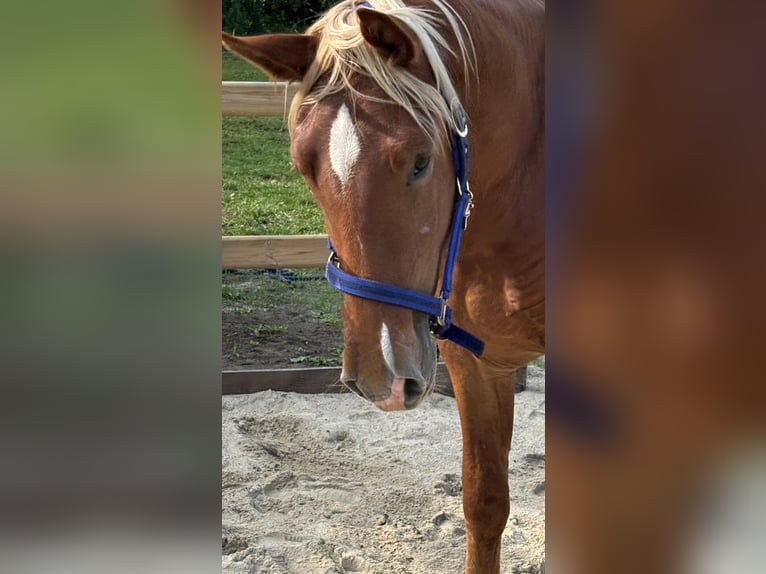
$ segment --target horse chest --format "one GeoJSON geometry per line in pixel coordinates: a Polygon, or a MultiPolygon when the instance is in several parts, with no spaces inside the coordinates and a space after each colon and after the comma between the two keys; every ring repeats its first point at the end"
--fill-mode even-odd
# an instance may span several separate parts
{"type": "Polygon", "coordinates": [[[488,359],[515,367],[518,362],[525,363],[541,353],[543,349],[545,316],[544,311],[544,291],[541,280],[537,280],[538,270],[534,267],[524,274],[492,274],[478,267],[475,273],[461,276],[460,283],[462,311],[468,317],[468,321],[481,335],[487,343],[486,355],[488,359]]]}

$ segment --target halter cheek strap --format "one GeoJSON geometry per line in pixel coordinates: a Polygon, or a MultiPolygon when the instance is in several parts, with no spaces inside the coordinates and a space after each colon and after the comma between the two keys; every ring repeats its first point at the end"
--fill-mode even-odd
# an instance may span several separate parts
{"type": "Polygon", "coordinates": [[[478,356],[482,354],[484,347],[483,341],[452,323],[452,310],[447,303],[452,290],[453,274],[463,235],[474,204],[468,181],[469,171],[469,160],[467,136],[468,130],[466,113],[458,102],[451,105],[456,128],[451,132],[451,144],[456,183],[456,202],[450,230],[448,251],[443,274],[442,285],[439,297],[349,274],[340,268],[340,259],[328,238],[330,254],[326,267],[325,276],[332,285],[347,294],[419,311],[429,315],[431,332],[436,338],[449,340],[465,348],[478,356]]]}

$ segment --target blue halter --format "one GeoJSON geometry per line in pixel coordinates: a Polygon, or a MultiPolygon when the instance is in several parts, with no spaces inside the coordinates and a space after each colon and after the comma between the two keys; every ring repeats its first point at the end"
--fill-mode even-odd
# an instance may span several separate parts
{"type": "Polygon", "coordinates": [[[452,323],[452,310],[447,303],[452,289],[453,272],[459,251],[463,233],[466,228],[473,204],[473,195],[470,190],[468,179],[469,175],[468,134],[467,117],[463,108],[458,101],[454,103],[452,111],[457,129],[451,132],[451,142],[454,170],[456,178],[456,202],[449,235],[449,244],[442,282],[440,296],[437,297],[397,286],[355,276],[345,272],[340,267],[340,259],[328,238],[330,256],[327,263],[325,276],[332,285],[345,293],[372,300],[420,311],[429,315],[431,332],[436,338],[449,340],[480,356],[484,348],[484,342],[475,336],[452,323]]]}

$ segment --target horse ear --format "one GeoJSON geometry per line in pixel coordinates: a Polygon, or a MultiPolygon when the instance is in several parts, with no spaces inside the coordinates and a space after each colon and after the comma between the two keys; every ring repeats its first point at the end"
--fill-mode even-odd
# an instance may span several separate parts
{"type": "Polygon", "coordinates": [[[357,8],[361,32],[367,43],[373,47],[385,58],[395,65],[406,67],[411,64],[418,54],[419,46],[417,38],[405,25],[400,23],[394,18],[376,10],[365,8],[357,8]]]}
{"type": "Polygon", "coordinates": [[[316,56],[318,41],[316,37],[302,34],[271,34],[252,36],[235,36],[222,32],[222,43],[224,47],[267,72],[274,79],[291,81],[295,80],[301,81],[316,56]]]}

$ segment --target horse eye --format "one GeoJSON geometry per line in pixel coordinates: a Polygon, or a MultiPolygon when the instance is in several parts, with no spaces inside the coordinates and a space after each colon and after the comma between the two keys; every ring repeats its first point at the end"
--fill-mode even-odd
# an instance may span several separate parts
{"type": "Polygon", "coordinates": [[[428,173],[429,169],[431,166],[431,157],[426,155],[418,154],[415,159],[413,170],[410,175],[409,179],[410,183],[416,180],[421,178],[428,173]]]}

